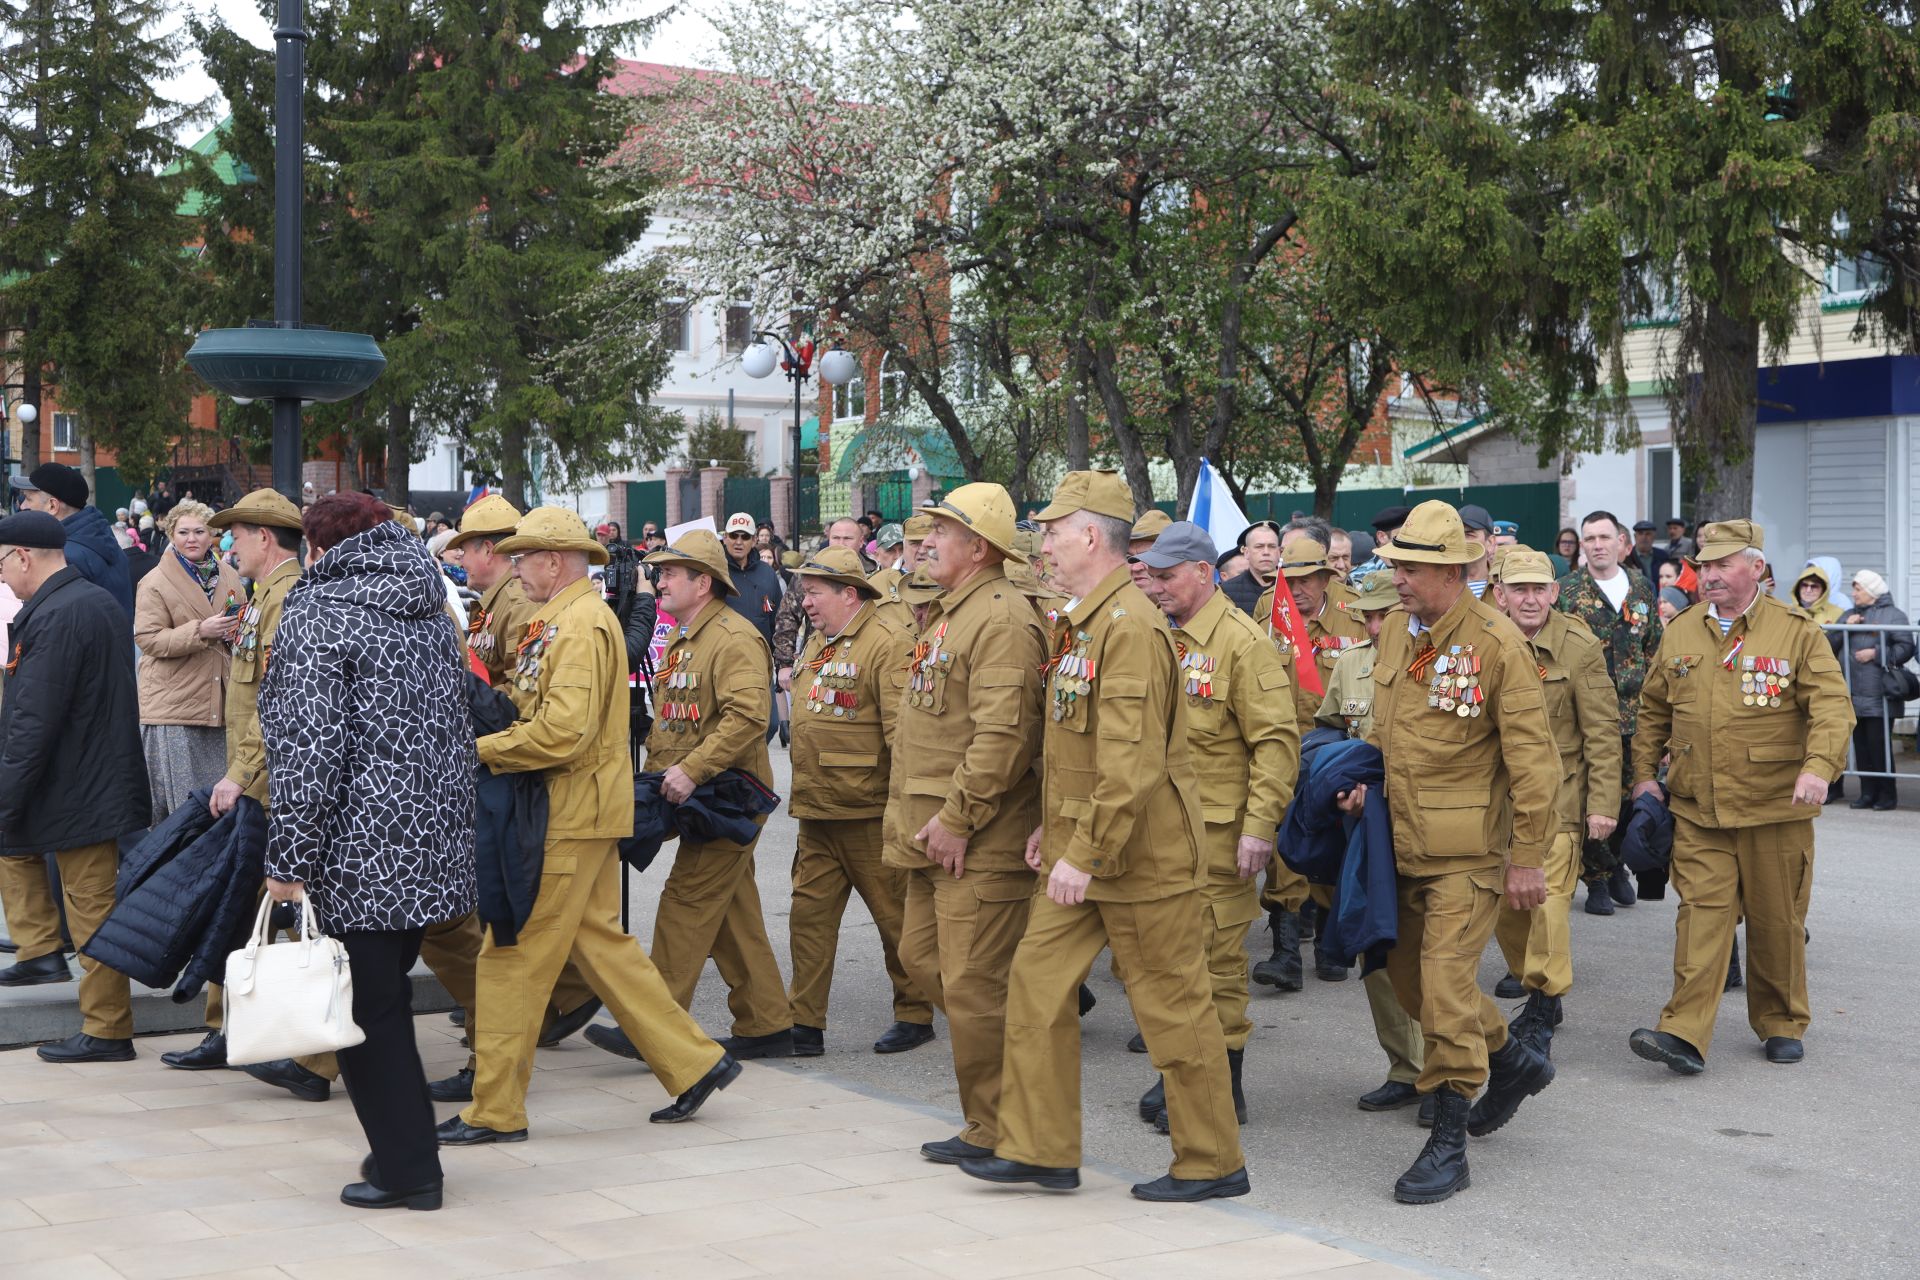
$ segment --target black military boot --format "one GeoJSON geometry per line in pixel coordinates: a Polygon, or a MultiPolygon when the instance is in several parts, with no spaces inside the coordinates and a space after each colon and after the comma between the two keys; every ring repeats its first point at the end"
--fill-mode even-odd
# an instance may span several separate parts
{"type": "Polygon", "coordinates": [[[1244,1050],[1236,1050],[1228,1049],[1227,1055],[1230,1072],[1231,1090],[1236,1116],[1239,1123],[1244,1126],[1249,1119],[1243,1085],[1244,1050]]]}
{"type": "Polygon", "coordinates": [[[1300,948],[1300,919],[1298,914],[1281,909],[1269,911],[1271,929],[1274,939],[1274,951],[1271,957],[1254,965],[1250,974],[1254,982],[1275,987],[1281,991],[1298,992],[1304,990],[1303,967],[1300,948]]]}
{"type": "Polygon", "coordinates": [[[1489,1057],[1490,1076],[1482,1097],[1472,1105],[1467,1131],[1473,1136],[1480,1137],[1496,1131],[1509,1121],[1525,1099],[1541,1091],[1553,1082],[1556,1070],[1550,1060],[1529,1042],[1510,1035],[1505,1045],[1489,1057]]]}
{"type": "Polygon", "coordinates": [[[1331,982],[1344,981],[1348,975],[1348,966],[1340,961],[1338,957],[1325,950],[1320,939],[1317,937],[1313,945],[1315,974],[1319,980],[1331,982]]]}
{"type": "Polygon", "coordinates": [[[1419,1157],[1396,1182],[1394,1192],[1396,1201],[1409,1204],[1437,1203],[1470,1186],[1466,1141],[1469,1100],[1449,1087],[1443,1086],[1435,1093],[1434,1121],[1428,1140],[1419,1157]]]}
{"type": "Polygon", "coordinates": [[[1744,980],[1741,965],[1738,939],[1736,935],[1733,942],[1728,969],[1723,990],[1730,991],[1742,988],[1744,984],[1744,980]]]}
{"type": "Polygon", "coordinates": [[[1537,991],[1528,991],[1526,1004],[1509,1025],[1510,1036],[1525,1041],[1543,1055],[1550,1058],[1553,1032],[1563,1019],[1560,997],[1549,996],[1537,991]]]}
{"type": "Polygon", "coordinates": [[[1154,1123],[1165,1112],[1166,1104],[1164,1076],[1158,1076],[1155,1083],[1141,1097],[1138,1104],[1138,1111],[1142,1119],[1150,1124],[1154,1123]]]}
{"type": "Polygon", "coordinates": [[[1622,864],[1616,868],[1609,878],[1608,885],[1609,895],[1618,907],[1631,907],[1637,903],[1637,895],[1630,871],[1622,864]]]}
{"type": "Polygon", "coordinates": [[[1494,997],[1501,1000],[1522,999],[1528,992],[1519,976],[1509,972],[1500,979],[1494,990],[1494,997]]]}
{"type": "Polygon", "coordinates": [[[1587,891],[1584,906],[1585,913],[1603,916],[1612,916],[1615,910],[1606,878],[1586,880],[1587,891]]]}

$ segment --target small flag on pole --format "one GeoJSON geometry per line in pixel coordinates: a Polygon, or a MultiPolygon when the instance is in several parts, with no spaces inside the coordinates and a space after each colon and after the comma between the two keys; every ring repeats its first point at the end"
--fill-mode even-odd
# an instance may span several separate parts
{"type": "Polygon", "coordinates": [[[1223,552],[1236,545],[1241,534],[1251,523],[1235,501],[1229,488],[1207,459],[1203,457],[1186,519],[1207,531],[1217,550],[1223,552]]]}

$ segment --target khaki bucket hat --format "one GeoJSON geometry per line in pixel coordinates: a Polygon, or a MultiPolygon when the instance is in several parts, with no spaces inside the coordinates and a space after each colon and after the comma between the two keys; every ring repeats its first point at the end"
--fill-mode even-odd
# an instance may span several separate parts
{"type": "Polygon", "coordinates": [[[448,542],[448,548],[461,547],[470,541],[483,537],[505,538],[515,532],[521,519],[521,512],[502,496],[497,494],[488,494],[469,506],[460,518],[459,529],[448,542]]]}
{"type": "Polygon", "coordinates": [[[942,499],[923,506],[919,510],[929,516],[951,519],[983,539],[1008,558],[1024,563],[1027,556],[1015,547],[1015,509],[1009,494],[1003,486],[986,481],[961,486],[942,499]]]}
{"type": "Polygon", "coordinates": [[[1384,560],[1404,563],[1469,564],[1485,555],[1483,548],[1468,541],[1458,511],[1449,504],[1439,500],[1428,500],[1414,507],[1400,527],[1393,532],[1388,542],[1378,547],[1374,553],[1384,560]]]}
{"type": "Polygon", "coordinates": [[[589,536],[585,523],[573,511],[554,507],[538,507],[530,511],[518,522],[515,534],[497,544],[496,552],[509,556],[537,551],[567,551],[584,553],[591,564],[606,565],[609,559],[606,549],[589,536]]]}
{"type": "Polygon", "coordinates": [[[1033,518],[1044,523],[1062,519],[1082,510],[1132,523],[1135,518],[1134,494],[1117,472],[1105,470],[1070,471],[1056,487],[1049,505],[1033,518]]]}
{"type": "Polygon", "coordinates": [[[262,527],[277,527],[301,530],[303,526],[300,509],[277,490],[265,488],[248,493],[237,503],[213,515],[207,522],[209,528],[224,529],[236,523],[262,527]]]}
{"type": "Polygon", "coordinates": [[[739,593],[732,581],[725,552],[718,537],[703,529],[694,529],[683,534],[678,543],[645,556],[643,564],[676,565],[713,577],[721,595],[733,595],[739,593]]]}
{"type": "Polygon", "coordinates": [[[858,557],[851,549],[839,547],[826,547],[808,556],[793,570],[798,575],[816,578],[855,588],[865,597],[878,598],[882,593],[863,573],[858,557]]]}

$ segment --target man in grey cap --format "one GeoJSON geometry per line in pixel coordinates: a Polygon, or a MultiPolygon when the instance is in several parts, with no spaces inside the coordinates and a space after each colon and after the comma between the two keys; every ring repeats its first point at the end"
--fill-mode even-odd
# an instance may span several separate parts
{"type": "MultiPolygon", "coordinates": [[[[85,580],[66,560],[67,534],[60,521],[48,512],[28,511],[0,520],[0,579],[25,604],[10,624],[6,698],[0,708],[0,863],[0,902],[19,942],[20,962],[0,973],[0,985],[21,986],[70,980],[53,903],[38,896],[46,883],[41,858],[51,854],[58,864],[72,939],[83,948],[114,904],[119,838],[149,824],[151,805],[140,737],[132,646],[122,636],[122,617],[109,594],[85,580]]],[[[134,1059],[128,978],[84,955],[78,1002],[83,1021],[80,1033],[38,1049],[41,1059],[62,1064],[134,1059]]]]}
{"type": "Polygon", "coordinates": [[[1655,544],[1656,525],[1651,520],[1641,519],[1632,526],[1633,543],[1631,552],[1623,559],[1622,563],[1636,570],[1652,584],[1659,584],[1659,567],[1670,559],[1668,554],[1655,544]]]}
{"type": "MultiPolygon", "coordinates": [[[[1202,888],[1212,1002],[1226,1042],[1234,1106],[1242,1124],[1247,1117],[1241,1070],[1250,1033],[1247,931],[1261,913],[1256,877],[1271,857],[1275,832],[1291,798],[1299,766],[1299,738],[1287,666],[1258,622],[1235,606],[1214,581],[1215,544],[1199,525],[1183,521],[1171,524],[1136,558],[1146,571],[1146,593],[1170,616],[1178,657],[1175,694],[1188,702],[1188,743],[1198,781],[1204,829],[1200,850],[1206,874],[1202,888]]],[[[1142,1116],[1166,1131],[1164,1083],[1156,1083],[1139,1102],[1142,1116]]]]}

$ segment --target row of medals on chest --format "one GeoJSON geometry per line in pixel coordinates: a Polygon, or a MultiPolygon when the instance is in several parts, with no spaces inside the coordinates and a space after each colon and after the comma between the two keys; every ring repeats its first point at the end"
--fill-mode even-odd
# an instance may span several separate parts
{"type": "Polygon", "coordinates": [[[828,714],[851,721],[857,719],[858,708],[857,685],[859,666],[850,660],[836,660],[838,645],[828,644],[810,665],[814,675],[807,697],[807,709],[814,714],[828,714]]]}
{"type": "Polygon", "coordinates": [[[1741,678],[1742,704],[1751,707],[1780,707],[1782,703],[1781,693],[1792,686],[1791,663],[1787,660],[1764,657],[1746,656],[1741,661],[1741,678]]]}
{"type": "Polygon", "coordinates": [[[944,618],[930,635],[916,642],[909,664],[909,684],[907,702],[910,707],[931,709],[936,704],[935,689],[937,683],[947,677],[951,669],[952,653],[942,648],[948,625],[944,618]]]}
{"type": "MultiPolygon", "coordinates": [[[[680,733],[697,732],[701,716],[697,700],[692,697],[663,697],[660,701],[661,718],[669,732],[680,733]]],[[[655,676],[663,693],[693,693],[698,690],[700,675],[685,666],[688,650],[680,649],[669,655],[667,665],[655,676]]]]}
{"type": "Polygon", "coordinates": [[[1481,659],[1471,644],[1451,646],[1448,652],[1435,657],[1429,690],[1428,705],[1463,718],[1482,716],[1485,697],[1479,678],[1481,659]]]}
{"type": "Polygon", "coordinates": [[[1053,660],[1052,699],[1051,718],[1057,722],[1064,719],[1078,699],[1092,693],[1097,663],[1090,653],[1091,635],[1084,631],[1063,632],[1060,646],[1053,660]]]}

